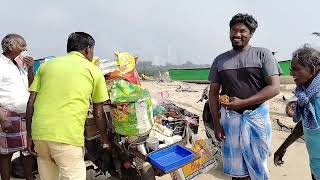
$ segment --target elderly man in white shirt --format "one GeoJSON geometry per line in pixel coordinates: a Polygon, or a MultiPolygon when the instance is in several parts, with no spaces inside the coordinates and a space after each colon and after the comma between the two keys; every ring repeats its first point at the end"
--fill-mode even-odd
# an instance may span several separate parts
{"type": "Polygon", "coordinates": [[[25,53],[27,45],[23,37],[16,34],[7,34],[1,42],[3,52],[0,57],[0,171],[2,180],[10,180],[10,166],[13,153],[20,151],[23,151],[27,153],[20,153],[24,167],[25,175],[27,180],[34,180],[32,172],[32,158],[26,150],[27,146],[26,134],[25,113],[29,96],[28,87],[31,83],[33,79],[33,58],[26,56],[22,56],[22,53],[25,53]]]}

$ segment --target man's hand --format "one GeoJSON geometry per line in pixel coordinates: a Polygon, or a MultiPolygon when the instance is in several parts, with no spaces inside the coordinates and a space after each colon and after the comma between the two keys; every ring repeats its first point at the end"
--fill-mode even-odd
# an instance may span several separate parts
{"type": "Polygon", "coordinates": [[[31,152],[33,143],[32,137],[28,135],[27,136],[27,148],[29,152],[31,152]]]}
{"type": "Polygon", "coordinates": [[[8,119],[7,120],[6,110],[1,107],[0,108],[0,121],[7,121],[8,119]]]}
{"type": "Polygon", "coordinates": [[[0,107],[0,124],[3,132],[8,132],[12,131],[12,124],[10,120],[8,118],[6,112],[3,108],[0,107]]]}
{"type": "Polygon", "coordinates": [[[279,148],[274,154],[274,162],[275,166],[280,166],[285,163],[284,162],[282,159],[285,154],[286,150],[286,149],[283,148],[279,148]]]}
{"type": "Polygon", "coordinates": [[[244,99],[240,99],[236,97],[230,97],[230,99],[229,103],[223,103],[221,104],[225,107],[227,107],[227,109],[234,110],[238,110],[246,107],[247,105],[246,106],[246,101],[244,99]]]}
{"type": "Polygon", "coordinates": [[[11,121],[7,120],[3,121],[0,121],[0,124],[3,132],[7,133],[12,132],[14,131],[11,121]]]}
{"type": "Polygon", "coordinates": [[[27,135],[27,149],[30,154],[30,155],[35,156],[37,156],[37,154],[34,150],[33,145],[33,141],[31,136],[27,135]]]}
{"type": "Polygon", "coordinates": [[[26,65],[28,69],[33,68],[34,59],[31,57],[27,56],[22,59],[22,60],[26,65]]]}
{"type": "Polygon", "coordinates": [[[112,146],[109,140],[107,135],[101,135],[101,138],[102,146],[104,149],[111,150],[112,146]]]}
{"type": "Polygon", "coordinates": [[[215,136],[218,141],[223,141],[225,138],[224,130],[222,126],[220,124],[218,125],[215,124],[214,126],[214,130],[215,136]]]}
{"type": "Polygon", "coordinates": [[[103,106],[103,102],[99,103],[93,103],[93,113],[95,120],[97,128],[99,131],[101,138],[100,136],[102,143],[102,147],[109,150],[111,149],[111,144],[109,141],[107,134],[107,124],[106,116],[104,112],[103,106]]]}

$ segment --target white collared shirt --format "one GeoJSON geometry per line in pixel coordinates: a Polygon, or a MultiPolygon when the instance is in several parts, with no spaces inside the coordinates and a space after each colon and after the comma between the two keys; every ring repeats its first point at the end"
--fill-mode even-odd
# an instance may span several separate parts
{"type": "Polygon", "coordinates": [[[1,106],[6,109],[12,111],[19,113],[24,113],[26,112],[26,108],[29,96],[28,87],[28,82],[27,71],[23,69],[17,67],[12,61],[2,54],[1,53],[0,60],[0,106],[1,106]]]}

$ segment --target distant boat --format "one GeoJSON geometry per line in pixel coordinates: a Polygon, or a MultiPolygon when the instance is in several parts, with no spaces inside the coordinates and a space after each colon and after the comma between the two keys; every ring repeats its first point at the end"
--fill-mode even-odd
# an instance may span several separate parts
{"type": "MultiPolygon", "coordinates": [[[[169,69],[169,75],[171,79],[171,80],[189,82],[204,83],[208,83],[208,77],[210,69],[210,67],[206,67],[208,68],[183,68],[173,69],[169,69]]],[[[291,60],[285,60],[281,61],[278,61],[280,68],[282,71],[282,76],[289,76],[290,74],[291,60]]]]}
{"type": "Polygon", "coordinates": [[[209,67],[207,68],[185,68],[173,69],[169,69],[169,75],[171,79],[171,80],[180,81],[190,82],[207,83],[208,81],[208,77],[210,69],[209,67]]]}
{"type": "Polygon", "coordinates": [[[291,61],[292,60],[281,60],[283,61],[278,61],[279,64],[282,71],[282,76],[290,76],[291,61]]]}
{"type": "Polygon", "coordinates": [[[33,68],[34,66],[33,70],[34,68],[34,71],[35,75],[40,65],[41,64],[48,60],[49,60],[55,57],[56,56],[49,56],[39,59],[34,60],[33,68]]]}

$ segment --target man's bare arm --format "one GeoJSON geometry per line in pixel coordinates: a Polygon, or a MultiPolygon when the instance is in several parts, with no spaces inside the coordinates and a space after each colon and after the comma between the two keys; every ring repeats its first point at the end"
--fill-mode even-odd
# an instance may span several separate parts
{"type": "MultiPolygon", "coordinates": [[[[267,84],[268,85],[254,95],[248,98],[244,99],[240,99],[236,97],[231,97],[230,102],[228,103],[224,103],[223,105],[232,110],[236,110],[248,107],[253,105],[260,104],[272,98],[280,93],[280,79],[278,75],[274,75],[276,76],[270,76],[265,79],[267,84]]],[[[241,91],[241,89],[238,90],[241,91]]]]}
{"type": "Polygon", "coordinates": [[[275,75],[273,76],[269,76],[265,78],[265,80],[267,84],[267,86],[265,87],[256,94],[246,99],[246,106],[252,106],[250,105],[260,104],[274,97],[280,93],[280,79],[279,75],[275,75]]]}
{"type": "Polygon", "coordinates": [[[28,99],[26,114],[26,122],[27,134],[30,138],[31,137],[31,133],[32,129],[31,128],[33,112],[34,112],[34,104],[36,99],[37,93],[32,91],[31,93],[30,91],[29,101],[28,99]]]}
{"type": "Polygon", "coordinates": [[[218,141],[221,141],[225,139],[225,136],[223,128],[220,123],[220,119],[219,106],[220,108],[219,98],[220,84],[218,83],[211,83],[210,87],[209,96],[209,103],[211,112],[213,119],[214,128],[215,136],[218,141]]]}
{"type": "Polygon", "coordinates": [[[292,132],[282,144],[277,150],[274,154],[274,163],[276,166],[280,166],[284,163],[283,158],[285,154],[288,147],[299,138],[304,134],[303,131],[303,126],[301,120],[295,127],[293,131],[292,132]]]}
{"type": "Polygon", "coordinates": [[[28,85],[30,86],[32,84],[34,77],[33,67],[31,68],[29,68],[28,71],[28,85]]]}
{"type": "Polygon", "coordinates": [[[216,83],[211,83],[209,93],[209,102],[211,113],[213,117],[214,120],[217,120],[213,122],[215,123],[219,123],[220,125],[219,116],[219,96],[220,84],[216,83]]]}
{"type": "Polygon", "coordinates": [[[103,102],[99,103],[93,103],[93,114],[95,119],[96,125],[99,131],[101,138],[101,139],[103,142],[103,144],[106,144],[110,146],[109,141],[107,137],[106,127],[107,125],[106,117],[103,108],[103,102]]]}

